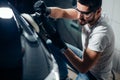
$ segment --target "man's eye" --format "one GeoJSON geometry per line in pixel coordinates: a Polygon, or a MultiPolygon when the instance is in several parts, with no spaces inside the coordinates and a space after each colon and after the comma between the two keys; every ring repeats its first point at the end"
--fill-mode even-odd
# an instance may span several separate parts
{"type": "Polygon", "coordinates": [[[82,14],[88,15],[92,12],[85,12],[82,14]]]}

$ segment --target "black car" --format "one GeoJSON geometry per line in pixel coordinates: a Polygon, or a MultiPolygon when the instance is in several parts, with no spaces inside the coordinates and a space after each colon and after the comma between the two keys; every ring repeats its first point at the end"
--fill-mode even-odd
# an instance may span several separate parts
{"type": "Polygon", "coordinates": [[[31,21],[27,20],[25,16],[21,16],[14,7],[7,2],[4,2],[0,1],[0,36],[1,34],[0,43],[0,71],[1,75],[0,76],[1,79],[10,80],[59,80],[59,74],[58,67],[54,58],[47,48],[44,43],[33,28],[31,28],[32,26],[31,21]]]}

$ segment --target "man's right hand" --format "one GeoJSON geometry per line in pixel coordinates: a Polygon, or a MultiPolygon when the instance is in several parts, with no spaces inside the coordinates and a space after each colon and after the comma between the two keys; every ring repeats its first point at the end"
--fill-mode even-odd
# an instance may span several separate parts
{"type": "Polygon", "coordinates": [[[53,34],[49,34],[46,36],[50,39],[51,39],[53,44],[60,49],[64,49],[62,48],[67,49],[67,45],[65,43],[61,38],[58,32],[56,31],[57,32],[53,34]]]}
{"type": "Polygon", "coordinates": [[[45,1],[39,0],[34,4],[34,10],[39,13],[43,14],[47,16],[51,13],[51,9],[47,7],[45,3],[43,2],[45,1]]]}

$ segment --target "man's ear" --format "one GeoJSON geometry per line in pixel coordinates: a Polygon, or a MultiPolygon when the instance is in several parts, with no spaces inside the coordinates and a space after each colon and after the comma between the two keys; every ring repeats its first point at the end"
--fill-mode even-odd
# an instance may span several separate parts
{"type": "Polygon", "coordinates": [[[96,12],[96,14],[100,14],[102,9],[103,8],[99,8],[96,12]]]}

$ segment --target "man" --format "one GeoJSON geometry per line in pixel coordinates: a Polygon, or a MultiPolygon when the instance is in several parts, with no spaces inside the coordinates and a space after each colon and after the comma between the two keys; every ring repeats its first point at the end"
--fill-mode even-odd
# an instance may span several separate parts
{"type": "MultiPolygon", "coordinates": [[[[80,25],[82,25],[82,34],[83,56],[81,52],[81,51],[72,48],[68,45],[65,44],[61,39],[57,33],[53,35],[49,35],[49,37],[52,41],[55,46],[58,47],[65,56],[74,67],[80,72],[77,78],[77,80],[91,80],[91,79],[92,76],[87,74],[88,72],[92,74],[97,80],[112,80],[112,75],[111,71],[112,65],[112,58],[114,50],[114,34],[109,24],[107,23],[106,16],[102,15],[102,11],[101,7],[102,3],[102,0],[78,0],[77,2],[77,6],[73,9],[64,9],[56,7],[51,7],[47,8],[47,11],[49,11],[52,18],[57,18],[55,19],[61,18],[65,18],[77,20],[79,21],[80,25]],[[82,58],[81,58],[77,56],[78,55],[82,55],[82,58]],[[78,54],[76,56],[76,52],[78,54]]],[[[94,79],[93,79],[92,80],[96,80],[94,79]]]]}

